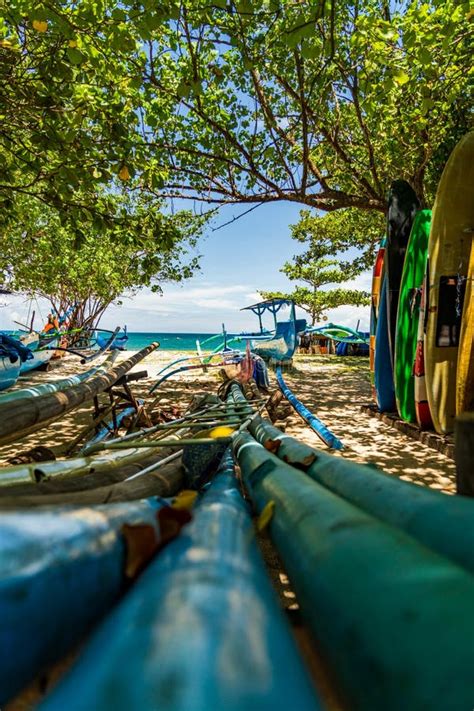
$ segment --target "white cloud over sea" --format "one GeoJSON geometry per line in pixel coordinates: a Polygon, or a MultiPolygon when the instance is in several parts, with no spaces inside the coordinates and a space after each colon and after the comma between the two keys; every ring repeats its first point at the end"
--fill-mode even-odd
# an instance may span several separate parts
{"type": "MultiPolygon", "coordinates": [[[[132,296],[123,296],[121,305],[111,304],[101,322],[102,327],[109,328],[126,324],[130,331],[147,332],[218,332],[223,322],[229,331],[253,330],[258,326],[256,317],[250,312],[241,312],[242,308],[259,300],[259,295],[254,285],[245,283],[234,283],[220,284],[195,278],[188,283],[163,285],[164,295],[152,293],[150,289],[145,289],[132,296]]],[[[35,327],[39,327],[46,319],[49,310],[48,303],[42,299],[31,301],[19,295],[3,297],[0,312],[0,329],[12,329],[16,327],[15,320],[25,324],[31,317],[32,311],[36,311],[35,327]]],[[[328,320],[354,328],[360,319],[360,329],[368,330],[370,310],[366,307],[343,306],[327,312],[328,320]]],[[[371,275],[368,271],[343,286],[349,288],[370,290],[371,275]]],[[[305,313],[298,309],[298,316],[304,319],[305,313]]]]}

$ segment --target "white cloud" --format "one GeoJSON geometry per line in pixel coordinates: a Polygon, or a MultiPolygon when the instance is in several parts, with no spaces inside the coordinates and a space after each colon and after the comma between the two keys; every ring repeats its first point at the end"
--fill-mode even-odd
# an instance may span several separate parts
{"type": "MultiPolygon", "coordinates": [[[[154,294],[148,288],[131,297],[122,297],[122,306],[111,305],[100,323],[105,329],[126,324],[130,331],[145,332],[190,332],[217,333],[224,322],[229,332],[239,332],[245,330],[254,330],[258,327],[257,318],[250,312],[240,311],[243,307],[259,301],[260,297],[253,285],[229,283],[221,285],[214,282],[193,280],[181,285],[164,285],[164,295],[154,294]]],[[[34,308],[36,312],[35,327],[45,322],[50,307],[43,298],[32,302],[20,296],[4,297],[8,305],[0,310],[0,329],[12,330],[16,327],[15,321],[26,323],[34,308]]],[[[329,321],[354,328],[359,320],[361,330],[368,330],[370,314],[368,307],[343,306],[327,312],[329,321]]],[[[362,274],[344,287],[370,290],[371,273],[362,274]]],[[[299,318],[308,318],[304,311],[297,309],[299,318]]]]}

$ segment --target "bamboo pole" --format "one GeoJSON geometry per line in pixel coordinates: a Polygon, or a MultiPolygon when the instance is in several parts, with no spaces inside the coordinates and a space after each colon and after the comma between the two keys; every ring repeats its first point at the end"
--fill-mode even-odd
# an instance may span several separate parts
{"type": "Polygon", "coordinates": [[[321,707],[297,651],[291,631],[278,605],[253,538],[252,523],[240,491],[231,460],[225,458],[222,467],[193,511],[193,521],[151,564],[118,608],[112,611],[105,623],[85,646],[77,664],[42,703],[44,711],[105,709],[119,711],[160,709],[170,711],[279,711],[286,709],[318,711],[321,707]]]}
{"type": "Polygon", "coordinates": [[[288,464],[305,472],[307,476],[343,498],[374,516],[406,532],[431,549],[441,554],[474,573],[474,529],[472,525],[474,514],[474,502],[466,497],[446,495],[440,492],[404,481],[368,466],[354,463],[313,448],[283,433],[264,419],[256,417],[248,428],[254,438],[288,464]]]}
{"type": "Polygon", "coordinates": [[[416,709],[472,709],[473,682],[472,663],[474,652],[474,577],[467,571],[421,544],[414,538],[353,505],[312,480],[304,473],[281,461],[246,433],[236,439],[235,446],[244,482],[258,514],[271,504],[274,512],[269,531],[293,584],[302,614],[318,642],[318,646],[333,671],[350,708],[354,711],[416,709]]]}
{"type": "Polygon", "coordinates": [[[79,384],[104,371],[112,365],[118,354],[118,350],[110,353],[102,364],[94,367],[82,373],[65,378],[45,383],[30,385],[12,392],[8,391],[0,394],[0,413],[2,414],[8,411],[5,407],[6,404],[24,398],[36,398],[46,394],[65,390],[79,384]]]}
{"type": "Polygon", "coordinates": [[[0,445],[15,441],[47,425],[110,387],[133,367],[157,348],[159,344],[153,343],[148,346],[126,360],[105,373],[98,374],[85,383],[81,383],[63,392],[49,393],[33,399],[29,398],[23,398],[9,404],[8,417],[0,417],[0,445]]]}
{"type": "Polygon", "coordinates": [[[1,489],[0,502],[0,510],[17,510],[48,505],[60,506],[68,504],[84,505],[107,504],[141,499],[153,496],[168,497],[175,495],[183,486],[183,469],[181,461],[181,451],[169,455],[157,461],[149,458],[141,463],[142,468],[134,467],[98,475],[87,475],[82,479],[55,480],[34,486],[22,487],[21,495],[17,493],[18,488],[6,490],[7,496],[1,489]],[[90,488],[83,488],[86,482],[90,488]],[[81,490],[76,489],[79,483],[81,490]]]}

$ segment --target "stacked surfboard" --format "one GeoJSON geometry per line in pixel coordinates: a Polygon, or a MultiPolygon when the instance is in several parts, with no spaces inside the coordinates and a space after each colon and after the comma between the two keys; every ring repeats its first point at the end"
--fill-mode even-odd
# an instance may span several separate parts
{"type": "Polygon", "coordinates": [[[474,190],[474,132],[469,132],[456,146],[447,162],[438,187],[433,211],[420,209],[415,193],[405,181],[394,182],[389,193],[386,250],[379,249],[374,271],[371,318],[371,367],[377,403],[381,411],[397,410],[402,420],[418,423],[421,428],[434,427],[439,434],[453,431],[455,415],[474,409],[474,190]]]}

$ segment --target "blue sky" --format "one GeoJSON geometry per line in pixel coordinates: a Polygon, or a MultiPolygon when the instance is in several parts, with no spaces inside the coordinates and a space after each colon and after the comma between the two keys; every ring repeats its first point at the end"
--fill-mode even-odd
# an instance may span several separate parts
{"type": "MultiPolygon", "coordinates": [[[[291,290],[292,284],[279,270],[283,263],[303,248],[291,239],[289,225],[297,222],[302,205],[294,203],[283,202],[262,205],[233,223],[207,235],[199,244],[198,251],[202,256],[201,269],[196,276],[180,285],[164,284],[164,296],[153,294],[148,290],[143,290],[131,298],[123,297],[123,306],[110,306],[101,322],[104,329],[126,324],[131,331],[179,332],[218,332],[223,321],[230,332],[256,328],[256,318],[250,312],[240,312],[241,308],[259,300],[257,290],[291,290]]],[[[14,328],[13,320],[25,321],[29,306],[22,297],[2,297],[2,304],[9,304],[0,309],[0,329],[14,328]]],[[[360,317],[362,329],[368,330],[369,307],[357,308],[348,306],[327,312],[329,319],[340,324],[355,327],[360,317]]],[[[246,210],[249,206],[224,206],[214,221],[214,227],[224,223],[246,210]]],[[[370,290],[371,273],[364,273],[347,286],[370,290]]],[[[48,311],[47,305],[42,303],[35,307],[44,317],[48,311]]]]}

